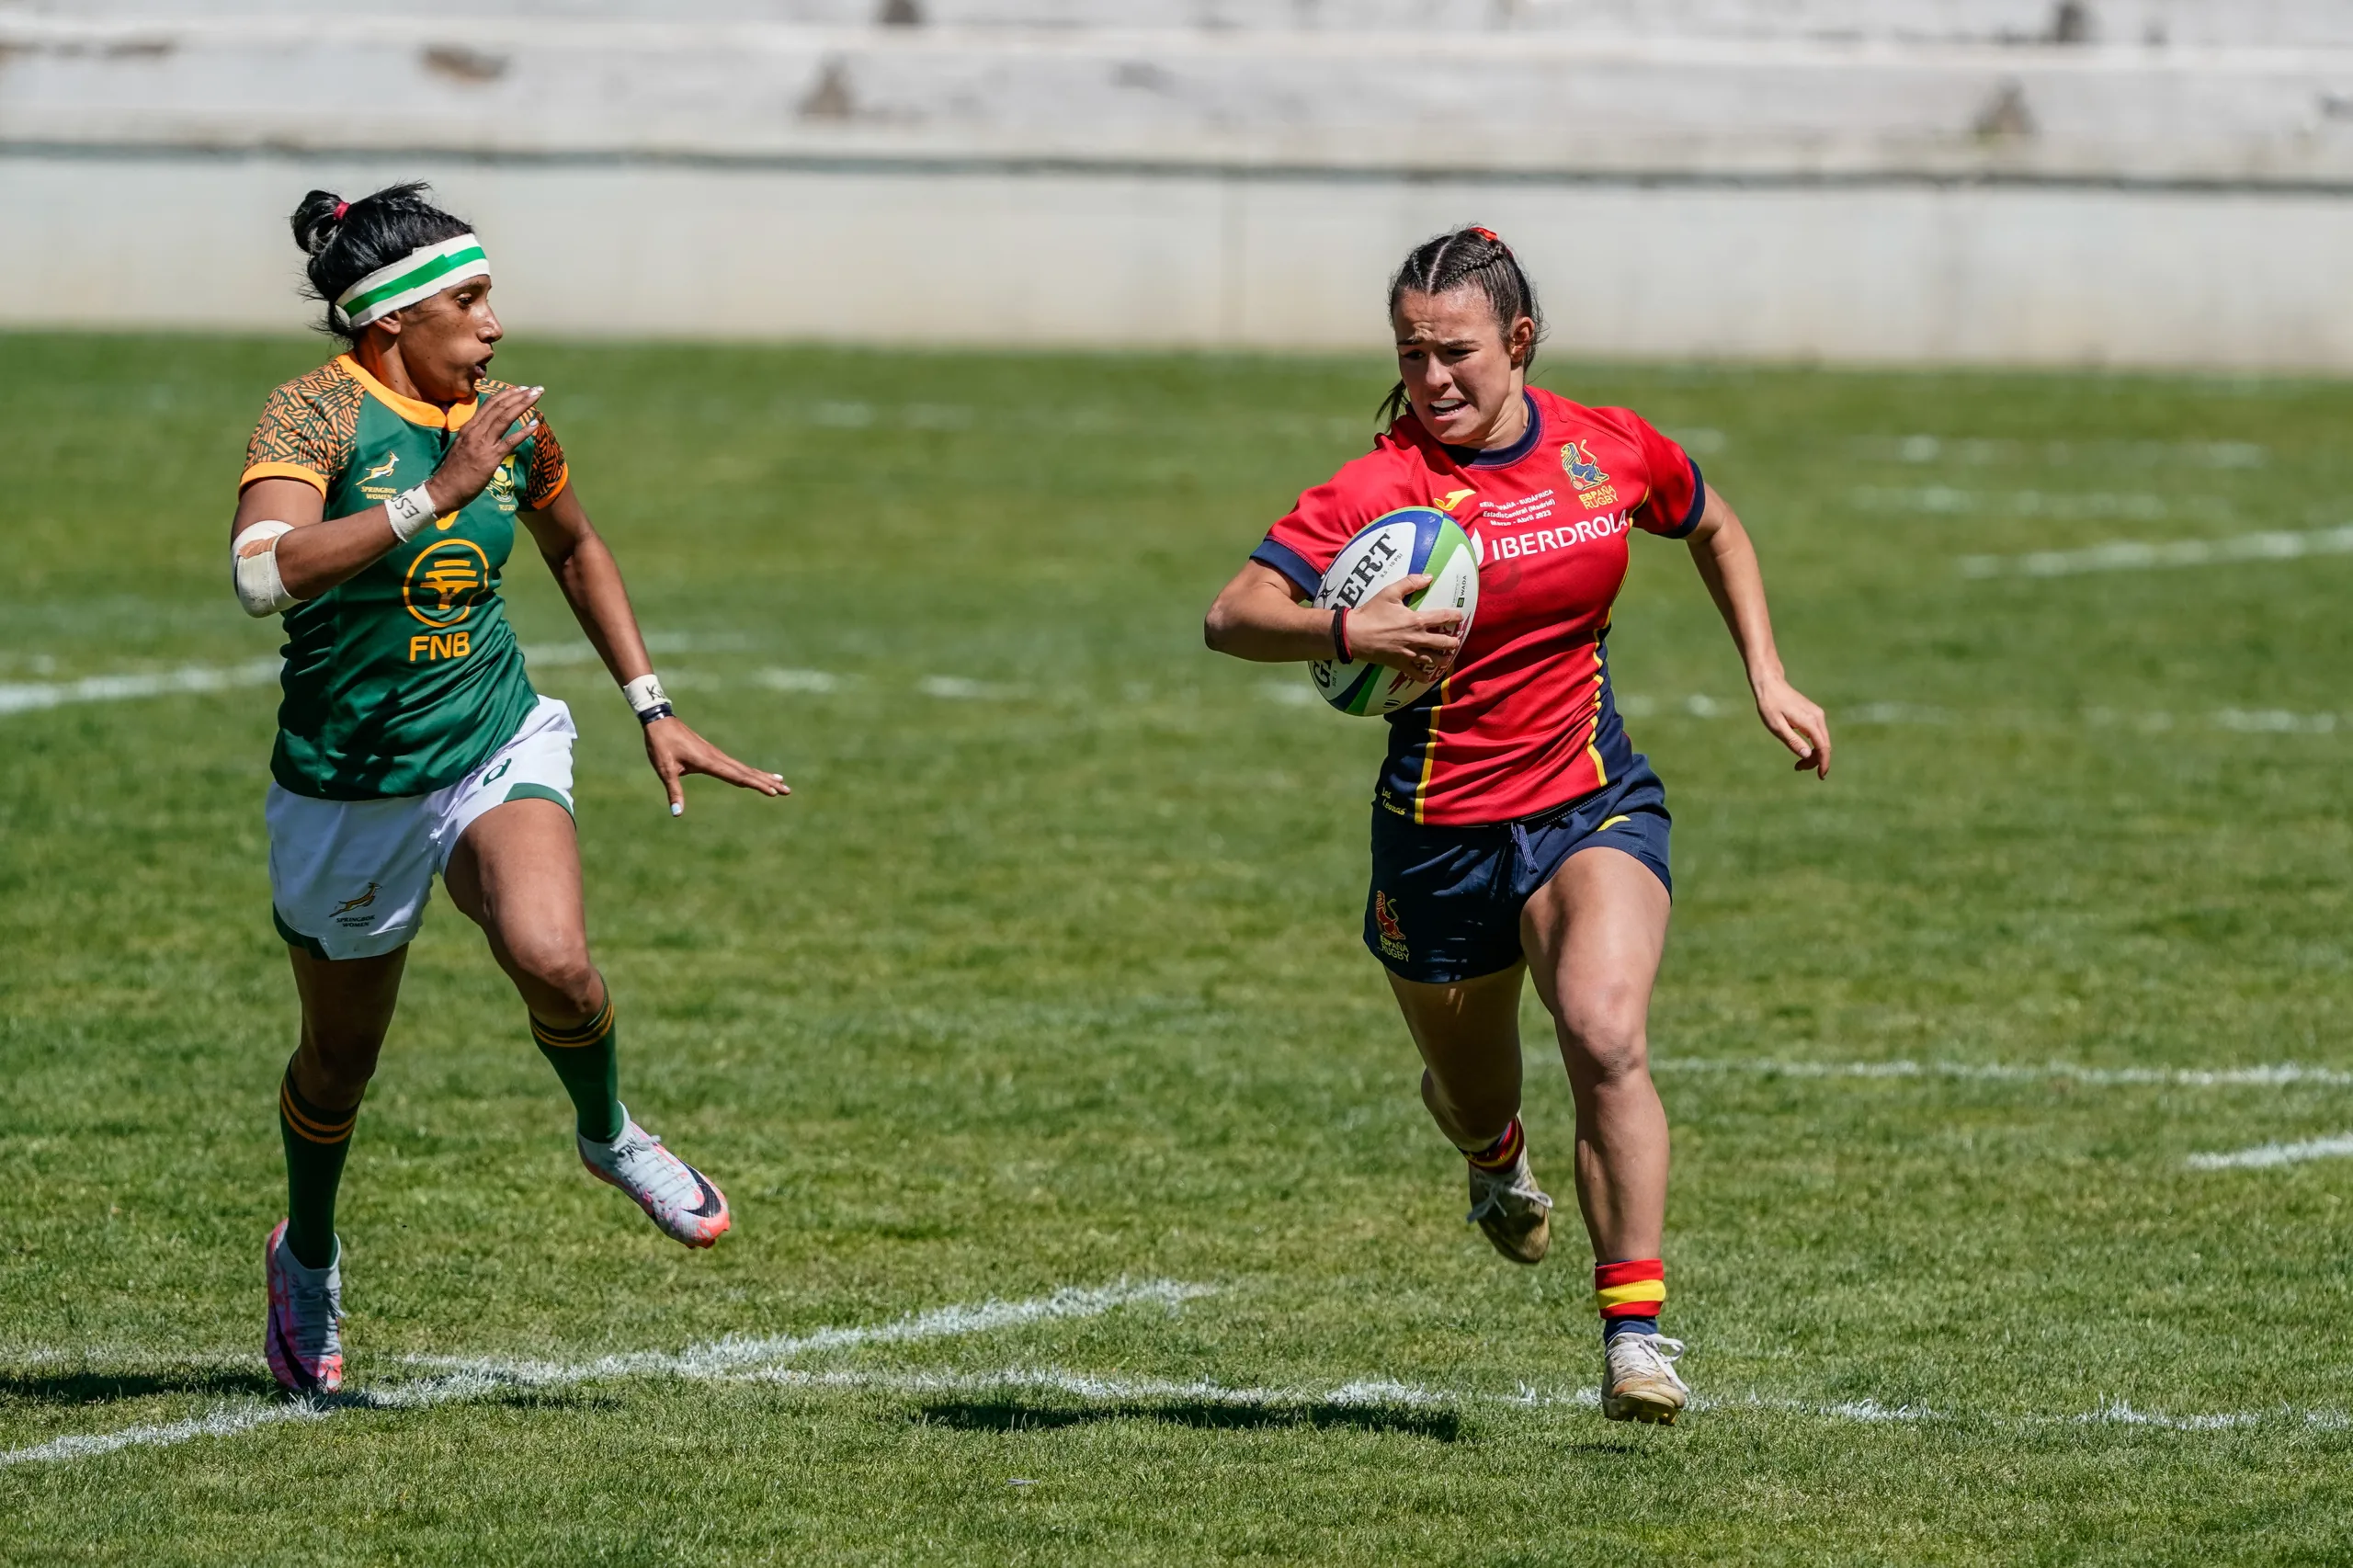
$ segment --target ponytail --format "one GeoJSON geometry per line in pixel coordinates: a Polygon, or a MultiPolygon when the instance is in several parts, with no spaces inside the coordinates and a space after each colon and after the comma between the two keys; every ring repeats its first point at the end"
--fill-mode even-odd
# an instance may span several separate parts
{"type": "Polygon", "coordinates": [[[328,190],[311,190],[289,220],[295,242],[307,255],[307,296],[328,305],[321,329],[356,344],[362,331],[340,324],[332,302],[356,282],[413,252],[470,233],[470,224],[430,203],[426,184],[415,181],[384,188],[348,203],[328,190]]]}

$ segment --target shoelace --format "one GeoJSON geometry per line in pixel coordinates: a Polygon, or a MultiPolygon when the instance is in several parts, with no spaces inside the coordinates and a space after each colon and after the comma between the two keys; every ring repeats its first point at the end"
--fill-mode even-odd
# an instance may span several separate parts
{"type": "Polygon", "coordinates": [[[1631,1348],[1658,1364],[1656,1369],[1680,1380],[1673,1366],[1688,1349],[1684,1342],[1658,1334],[1623,1334],[1612,1339],[1609,1346],[1614,1350],[1619,1345],[1630,1345],[1631,1348]]]}
{"type": "Polygon", "coordinates": [[[699,1202],[700,1189],[683,1162],[667,1153],[661,1138],[632,1127],[636,1138],[626,1135],[614,1145],[613,1165],[617,1173],[624,1173],[661,1201],[676,1201],[689,1195],[699,1202]],[[651,1161],[650,1173],[637,1163],[642,1160],[651,1161]]]}
{"type": "Polygon", "coordinates": [[[290,1280],[290,1294],[298,1332],[298,1350],[306,1357],[324,1348],[330,1332],[342,1316],[337,1297],[324,1285],[310,1286],[290,1280]]]}
{"type": "Polygon", "coordinates": [[[1536,1184],[1530,1171],[1523,1164],[1512,1173],[1513,1179],[1506,1180],[1481,1172],[1492,1184],[1472,1208],[1468,1218],[1474,1222],[1492,1214],[1503,1212],[1505,1200],[1510,1198],[1519,1199],[1528,1206],[1550,1206],[1550,1199],[1536,1184]]]}

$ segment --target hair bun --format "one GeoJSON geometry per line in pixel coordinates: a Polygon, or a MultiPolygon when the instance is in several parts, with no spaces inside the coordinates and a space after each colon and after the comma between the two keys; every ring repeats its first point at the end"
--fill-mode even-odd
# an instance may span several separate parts
{"type": "Polygon", "coordinates": [[[316,256],[332,242],[339,229],[347,205],[333,192],[314,189],[307,194],[291,217],[290,224],[296,243],[308,256],[316,256]]]}

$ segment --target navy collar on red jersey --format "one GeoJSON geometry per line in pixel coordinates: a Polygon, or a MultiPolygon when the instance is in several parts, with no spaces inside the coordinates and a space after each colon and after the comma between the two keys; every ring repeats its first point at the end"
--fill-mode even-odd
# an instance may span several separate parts
{"type": "Polygon", "coordinates": [[[1518,462],[1529,455],[1540,442],[1543,435],[1541,415],[1531,392],[1524,391],[1528,423],[1522,437],[1507,448],[1489,449],[1445,445],[1444,449],[1459,466],[1469,468],[1500,468],[1518,462]]]}

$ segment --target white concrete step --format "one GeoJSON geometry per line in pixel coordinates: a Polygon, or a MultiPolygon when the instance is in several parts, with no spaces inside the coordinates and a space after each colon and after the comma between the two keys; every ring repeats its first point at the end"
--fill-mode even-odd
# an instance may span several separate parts
{"type": "Polygon", "coordinates": [[[1953,45],[1529,34],[1504,50],[1482,34],[847,28],[502,18],[196,18],[131,21],[31,17],[0,13],[0,141],[24,144],[219,146],[722,158],[892,158],[1784,178],[1915,176],[2344,183],[2353,180],[2353,50],[1953,45]]]}
{"type": "Polygon", "coordinates": [[[371,17],[627,20],[695,26],[749,21],[832,27],[872,26],[1062,29],[1567,34],[1612,37],[1866,40],[2019,45],[2045,42],[2242,47],[2353,46],[2353,5],[2344,0],[700,0],[688,10],[675,0],[412,0],[396,9],[379,0],[0,0],[0,14],[67,19],[134,18],[177,19],[270,16],[333,21],[371,17]]]}

